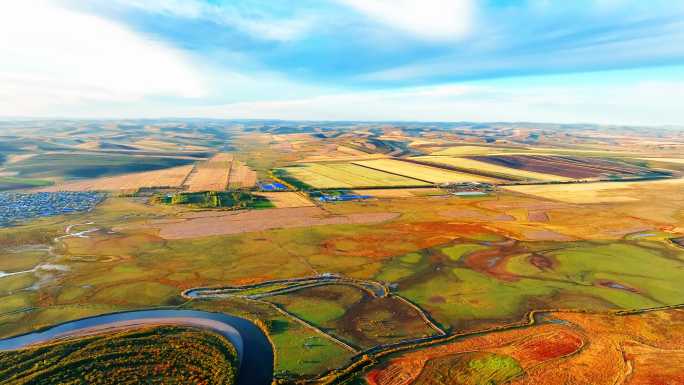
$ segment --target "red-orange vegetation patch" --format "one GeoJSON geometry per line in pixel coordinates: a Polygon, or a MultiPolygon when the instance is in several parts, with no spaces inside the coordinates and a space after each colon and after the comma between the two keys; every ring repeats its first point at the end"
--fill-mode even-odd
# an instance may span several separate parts
{"type": "Polygon", "coordinates": [[[531,255],[528,259],[529,263],[541,270],[553,270],[557,264],[555,260],[551,257],[536,253],[531,255]]]}
{"type": "Polygon", "coordinates": [[[522,340],[511,345],[504,349],[505,354],[512,356],[519,362],[523,368],[530,367],[554,359],[567,356],[579,351],[582,347],[584,343],[583,339],[577,334],[568,330],[562,329],[544,334],[536,334],[528,339],[522,340]]]}
{"type": "Polygon", "coordinates": [[[549,221],[549,217],[547,213],[543,211],[529,211],[528,214],[528,221],[533,222],[547,222],[549,221]]]}
{"type": "Polygon", "coordinates": [[[524,376],[513,381],[510,385],[555,385],[559,384],[598,385],[667,385],[684,384],[684,309],[668,309],[628,315],[606,314],[594,314],[578,312],[554,312],[546,314],[544,318],[549,322],[526,327],[475,335],[446,344],[409,352],[372,372],[372,385],[386,384],[408,385],[417,378],[426,362],[433,358],[469,352],[487,352],[511,356],[519,362],[525,372],[524,376]],[[402,379],[397,382],[390,382],[394,379],[402,379]]]}
{"type": "Polygon", "coordinates": [[[442,217],[468,222],[502,222],[513,221],[516,219],[509,215],[486,210],[468,207],[463,207],[461,208],[445,210],[439,213],[442,217]]]}
{"type": "Polygon", "coordinates": [[[367,382],[371,385],[409,385],[416,379],[424,367],[426,360],[399,360],[391,363],[391,364],[380,370],[371,371],[366,377],[367,382]]]}
{"type": "Polygon", "coordinates": [[[516,275],[505,270],[507,261],[514,255],[521,253],[524,250],[518,250],[515,246],[505,247],[505,246],[492,249],[479,251],[469,254],[465,259],[465,264],[471,269],[488,275],[504,281],[514,281],[518,279],[516,275]]]}
{"type": "Polygon", "coordinates": [[[374,259],[382,259],[413,251],[417,249],[429,248],[446,243],[460,237],[473,237],[491,232],[481,225],[477,224],[471,224],[436,222],[419,222],[415,223],[390,223],[377,229],[377,231],[333,238],[325,241],[322,245],[326,253],[339,254],[350,256],[359,256],[374,259]]]}
{"type": "Polygon", "coordinates": [[[428,360],[449,355],[479,351],[510,355],[521,363],[523,369],[573,353],[582,347],[583,341],[580,336],[565,326],[554,324],[548,324],[526,329],[515,329],[471,337],[448,344],[428,348],[408,353],[401,357],[391,361],[383,368],[378,369],[368,374],[366,378],[369,383],[375,385],[385,384],[400,385],[407,385],[417,378],[425,364],[428,360]]]}
{"type": "Polygon", "coordinates": [[[256,276],[241,278],[232,281],[232,284],[236,286],[248,285],[255,284],[274,279],[274,277],[270,275],[263,275],[261,276],[256,276]]]}
{"type": "Polygon", "coordinates": [[[684,349],[678,349],[674,350],[666,349],[661,349],[631,341],[623,346],[623,358],[631,365],[632,370],[625,383],[629,385],[663,385],[684,384],[684,349]]]}

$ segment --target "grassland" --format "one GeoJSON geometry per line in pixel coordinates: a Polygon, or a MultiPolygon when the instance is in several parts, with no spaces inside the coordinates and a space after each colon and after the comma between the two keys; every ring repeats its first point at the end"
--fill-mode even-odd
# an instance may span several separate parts
{"type": "Polygon", "coordinates": [[[481,182],[490,182],[494,181],[492,178],[441,169],[437,167],[433,167],[391,159],[368,160],[353,163],[359,165],[373,169],[407,177],[431,183],[481,182]]]}
{"type": "Polygon", "coordinates": [[[39,187],[49,186],[55,183],[49,180],[28,178],[20,178],[14,177],[0,176],[0,191],[34,188],[39,187]]]}
{"type": "Polygon", "coordinates": [[[425,182],[364,167],[356,164],[344,163],[330,163],[326,164],[315,163],[311,164],[304,164],[283,168],[286,173],[312,188],[330,189],[339,188],[400,187],[426,186],[430,184],[425,182]]]}
{"type": "Polygon", "coordinates": [[[16,172],[18,177],[52,179],[82,179],[164,169],[194,163],[193,159],[181,157],[177,158],[169,157],[141,156],[108,154],[47,153],[35,156],[9,165],[5,167],[8,172],[16,172]]]}
{"type": "Polygon", "coordinates": [[[222,337],[196,329],[166,326],[159,326],[76,339],[10,352],[0,352],[0,384],[15,384],[96,383],[101,384],[146,383],[150,384],[189,383],[234,384],[237,376],[237,355],[234,347],[222,337]]]}
{"type": "Polygon", "coordinates": [[[671,324],[678,325],[684,320],[682,309],[661,309],[652,311],[622,314],[616,313],[551,312],[537,314],[534,318],[535,322],[524,326],[473,334],[441,344],[389,358],[377,368],[370,371],[360,383],[402,385],[433,383],[434,379],[443,381],[439,383],[490,384],[508,383],[517,385],[528,384],[588,383],[602,385],[619,383],[628,385],[661,383],[666,384],[681,382],[684,378],[683,363],[684,357],[680,348],[684,340],[681,328],[672,328],[671,324]]]}

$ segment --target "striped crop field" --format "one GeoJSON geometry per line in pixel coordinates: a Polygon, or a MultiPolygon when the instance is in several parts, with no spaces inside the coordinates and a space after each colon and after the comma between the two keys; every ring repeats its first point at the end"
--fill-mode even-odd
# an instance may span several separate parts
{"type": "Polygon", "coordinates": [[[287,167],[283,168],[290,176],[313,188],[356,188],[379,187],[406,187],[427,186],[429,183],[402,176],[397,175],[349,163],[334,163],[326,164],[313,163],[287,167]]]}
{"type": "Polygon", "coordinates": [[[435,156],[423,156],[414,158],[419,161],[437,164],[461,169],[465,171],[479,172],[508,179],[521,180],[554,181],[565,181],[570,180],[570,178],[549,174],[530,171],[512,168],[466,158],[457,157],[435,156]]]}
{"type": "Polygon", "coordinates": [[[452,171],[424,165],[412,163],[394,159],[379,159],[374,160],[354,162],[354,164],[370,168],[375,170],[387,172],[432,183],[449,183],[472,182],[496,182],[496,179],[486,177],[462,172],[452,171]]]}

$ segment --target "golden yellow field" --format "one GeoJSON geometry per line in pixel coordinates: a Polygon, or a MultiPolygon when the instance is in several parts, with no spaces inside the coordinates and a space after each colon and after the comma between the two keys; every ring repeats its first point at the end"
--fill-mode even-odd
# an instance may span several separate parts
{"type": "Polygon", "coordinates": [[[289,174],[306,184],[315,188],[350,188],[373,187],[396,186],[417,186],[428,185],[425,182],[368,168],[352,163],[341,163],[321,164],[316,163],[312,164],[303,164],[299,166],[289,167],[285,169],[289,174]]]}
{"type": "Polygon", "coordinates": [[[230,169],[230,173],[229,177],[228,186],[231,188],[250,188],[256,185],[257,179],[257,174],[252,170],[244,163],[236,160],[232,162],[230,169]]]}
{"type": "Polygon", "coordinates": [[[233,155],[228,153],[220,153],[215,155],[207,161],[196,165],[194,169],[186,181],[187,191],[191,192],[206,191],[219,191],[224,190],[228,187],[229,175],[233,159],[233,155]]]}
{"type": "Polygon", "coordinates": [[[165,187],[180,187],[183,183],[188,175],[193,169],[193,165],[187,165],[160,170],[145,172],[128,174],[112,177],[106,177],[58,184],[45,188],[40,189],[40,191],[50,192],[59,191],[109,191],[136,190],[142,188],[165,187]]]}
{"type": "Polygon", "coordinates": [[[509,186],[503,188],[506,190],[569,203],[585,204],[586,203],[604,203],[627,202],[639,201],[646,197],[656,189],[677,190],[684,186],[684,179],[671,179],[669,180],[646,181],[632,182],[608,182],[565,184],[533,185],[509,186]]]}
{"type": "Polygon", "coordinates": [[[309,200],[303,193],[293,192],[261,192],[256,195],[259,195],[265,197],[277,208],[309,207],[314,206],[314,203],[309,200]]]}
{"type": "Polygon", "coordinates": [[[499,174],[503,176],[509,176],[516,179],[523,179],[543,181],[568,181],[570,178],[548,174],[511,168],[471,159],[458,157],[436,156],[423,156],[414,158],[418,160],[476,171],[481,171],[486,173],[499,174]]]}
{"type": "Polygon", "coordinates": [[[641,160],[654,161],[668,163],[680,164],[684,164],[684,158],[638,158],[641,160]]]}
{"type": "Polygon", "coordinates": [[[435,167],[426,166],[402,161],[393,159],[382,159],[376,160],[354,162],[353,164],[359,165],[377,170],[383,171],[433,183],[470,182],[495,182],[495,179],[476,175],[446,170],[435,167]]]}

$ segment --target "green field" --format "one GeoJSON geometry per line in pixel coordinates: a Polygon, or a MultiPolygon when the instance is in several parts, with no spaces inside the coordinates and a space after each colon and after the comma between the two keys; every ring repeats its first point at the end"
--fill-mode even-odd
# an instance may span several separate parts
{"type": "Polygon", "coordinates": [[[23,189],[48,186],[55,183],[49,180],[39,179],[26,178],[8,177],[0,177],[0,191],[12,190],[19,189],[23,189]]]}
{"type": "Polygon", "coordinates": [[[175,194],[157,196],[154,200],[158,203],[170,205],[179,205],[200,208],[221,208],[242,209],[251,208],[255,209],[264,208],[271,208],[275,206],[267,199],[263,197],[244,192],[210,191],[211,192],[173,193],[175,194]]]}
{"type": "Polygon", "coordinates": [[[195,160],[181,158],[125,155],[109,154],[47,153],[35,156],[6,166],[6,171],[17,173],[17,177],[24,178],[40,178],[73,179],[91,178],[162,169],[190,164],[195,160]]]}

